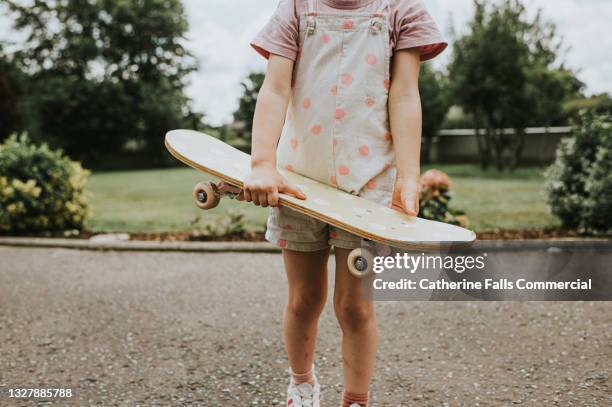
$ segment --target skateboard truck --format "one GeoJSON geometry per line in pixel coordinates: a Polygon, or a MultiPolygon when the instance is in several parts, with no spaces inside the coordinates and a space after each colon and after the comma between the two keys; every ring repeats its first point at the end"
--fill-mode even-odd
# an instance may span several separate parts
{"type": "MultiPolygon", "coordinates": [[[[196,185],[193,191],[193,198],[197,207],[203,210],[208,210],[217,207],[220,202],[221,198],[225,196],[234,199],[241,193],[241,189],[222,181],[217,184],[213,182],[201,182],[196,185]]],[[[373,257],[370,250],[359,248],[350,252],[348,259],[348,268],[351,273],[358,278],[362,278],[370,274],[372,263],[373,265],[373,257]]]]}
{"type": "Polygon", "coordinates": [[[193,191],[193,195],[194,201],[197,207],[203,210],[213,209],[219,204],[221,197],[225,196],[234,199],[240,194],[241,189],[222,181],[217,184],[210,182],[201,182],[196,185],[193,191]]]}

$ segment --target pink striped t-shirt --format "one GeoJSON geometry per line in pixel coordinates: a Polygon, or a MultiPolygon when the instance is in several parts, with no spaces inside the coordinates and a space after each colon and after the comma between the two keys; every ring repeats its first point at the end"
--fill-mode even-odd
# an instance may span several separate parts
{"type": "MultiPolygon", "coordinates": [[[[421,0],[390,0],[390,47],[394,51],[405,49],[420,48],[422,61],[430,60],[446,49],[447,45],[436,24],[424,6],[421,0]]],[[[267,59],[270,54],[280,55],[295,61],[299,46],[299,14],[307,9],[308,0],[281,0],[276,11],[270,20],[251,42],[251,46],[267,59]]],[[[364,12],[376,12],[381,6],[383,0],[318,0],[318,13],[364,12]]]]}

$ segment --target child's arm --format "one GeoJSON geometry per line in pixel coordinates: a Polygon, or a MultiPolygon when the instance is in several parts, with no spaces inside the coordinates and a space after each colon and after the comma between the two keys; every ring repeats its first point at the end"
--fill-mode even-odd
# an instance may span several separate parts
{"type": "Polygon", "coordinates": [[[396,52],[393,57],[392,78],[389,99],[389,113],[397,164],[397,176],[393,196],[392,208],[402,211],[411,216],[417,216],[419,211],[419,196],[420,158],[422,123],[422,113],[418,83],[420,68],[420,51],[416,49],[408,49],[396,52]]]}
{"type": "Polygon", "coordinates": [[[289,59],[275,55],[270,55],[265,80],[258,95],[254,118],[252,136],[252,153],[251,172],[244,181],[244,199],[257,205],[265,207],[278,205],[279,193],[289,193],[300,199],[305,199],[305,195],[297,188],[287,182],[277,170],[276,163],[276,148],[283,126],[291,91],[291,85],[293,70],[293,61],[289,59]]]}

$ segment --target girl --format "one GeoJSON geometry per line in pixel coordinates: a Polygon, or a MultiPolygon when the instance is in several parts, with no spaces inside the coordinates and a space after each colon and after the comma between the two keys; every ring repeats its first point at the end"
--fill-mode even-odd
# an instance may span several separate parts
{"type": "Polygon", "coordinates": [[[289,286],[288,302],[284,313],[284,336],[291,372],[287,406],[319,406],[320,387],[315,376],[313,363],[318,320],[327,298],[327,264],[331,246],[335,247],[335,279],[334,308],[341,328],[344,380],[343,407],[367,406],[369,385],[373,374],[377,340],[377,329],[373,303],[362,298],[362,284],[347,271],[347,257],[351,250],[360,246],[360,238],[278,205],[279,193],[289,193],[301,199],[308,199],[304,193],[286,181],[277,170],[279,166],[414,216],[418,215],[421,129],[421,110],[418,86],[420,62],[435,57],[447,47],[430,16],[419,0],[283,0],[272,18],[251,44],[268,62],[266,77],[258,97],[253,126],[252,171],[244,183],[244,199],[264,207],[273,207],[268,223],[267,239],[282,248],[289,286]]]}

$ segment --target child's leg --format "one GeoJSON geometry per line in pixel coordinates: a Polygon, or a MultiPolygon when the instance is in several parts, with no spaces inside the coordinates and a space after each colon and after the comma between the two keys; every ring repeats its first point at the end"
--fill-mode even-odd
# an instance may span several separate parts
{"type": "Polygon", "coordinates": [[[334,301],[335,312],[342,330],[342,346],[345,390],[350,393],[357,394],[367,394],[373,373],[378,342],[378,334],[376,317],[372,301],[364,299],[363,292],[365,288],[363,282],[351,274],[348,270],[347,260],[350,250],[335,247],[336,267],[334,301]]]}
{"type": "Polygon", "coordinates": [[[329,254],[329,248],[322,251],[304,253],[295,251],[284,250],[283,254],[288,282],[288,302],[285,309],[283,326],[285,343],[290,365],[294,373],[299,374],[310,372],[312,368],[316,339],[318,322],[319,317],[324,308],[327,295],[327,265],[329,254]]]}

